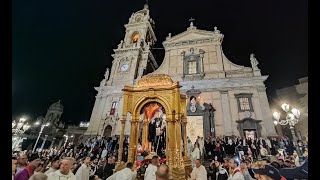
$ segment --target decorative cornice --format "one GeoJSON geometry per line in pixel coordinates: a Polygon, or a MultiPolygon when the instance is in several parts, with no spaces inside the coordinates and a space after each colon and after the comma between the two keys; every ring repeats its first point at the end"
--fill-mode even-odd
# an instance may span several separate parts
{"type": "MultiPolygon", "coordinates": [[[[167,43],[163,43],[163,45],[166,49],[169,48],[173,48],[183,46],[193,45],[207,43],[216,43],[215,38],[205,38],[205,39],[189,40],[178,42],[167,43]]],[[[219,43],[217,44],[222,44],[220,43],[219,43]]]]}

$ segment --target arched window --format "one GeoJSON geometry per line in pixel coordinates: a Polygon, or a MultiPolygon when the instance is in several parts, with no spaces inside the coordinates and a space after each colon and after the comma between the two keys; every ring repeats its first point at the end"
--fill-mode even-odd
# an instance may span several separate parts
{"type": "Polygon", "coordinates": [[[138,33],[134,33],[132,37],[131,44],[132,42],[132,44],[137,42],[139,38],[139,34],[138,33]]]}

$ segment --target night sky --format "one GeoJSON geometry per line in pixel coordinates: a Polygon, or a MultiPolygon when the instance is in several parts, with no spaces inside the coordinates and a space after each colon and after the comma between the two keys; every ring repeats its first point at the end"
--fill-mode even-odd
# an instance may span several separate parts
{"type": "MultiPolygon", "coordinates": [[[[64,106],[63,121],[70,122],[89,121],[94,103],[96,93],[94,89],[104,77],[105,69],[111,65],[113,51],[124,37],[125,33],[124,27],[132,13],[142,9],[145,1],[141,0],[58,0],[52,1],[34,0],[30,1],[20,0],[12,0],[12,55],[13,59],[12,90],[12,119],[16,119],[23,115],[27,115],[29,119],[34,120],[39,116],[44,116],[49,105],[60,100],[64,106]]],[[[303,0],[217,0],[179,0],[149,0],[150,13],[156,24],[155,32],[158,40],[155,47],[160,48],[169,32],[173,36],[184,31],[190,24],[188,20],[192,17],[195,19],[194,24],[198,29],[211,30],[216,26],[225,36],[222,44],[225,55],[234,63],[241,65],[250,66],[249,54],[253,52],[259,62],[259,67],[264,75],[268,74],[269,78],[266,82],[269,102],[275,98],[275,89],[293,85],[297,83],[297,79],[308,75],[308,18],[307,1],[303,0]]],[[[164,50],[155,50],[156,61],[163,62],[164,50]]]]}

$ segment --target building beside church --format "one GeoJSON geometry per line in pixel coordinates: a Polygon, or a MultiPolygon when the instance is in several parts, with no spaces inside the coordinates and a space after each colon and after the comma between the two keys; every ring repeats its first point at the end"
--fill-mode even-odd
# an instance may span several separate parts
{"type": "MultiPolygon", "coordinates": [[[[292,86],[283,88],[276,90],[277,95],[279,102],[285,102],[294,107],[295,107],[300,110],[301,114],[299,120],[299,121],[295,126],[296,134],[299,140],[300,139],[307,139],[308,137],[308,77],[304,77],[299,79],[299,84],[292,86]]],[[[283,126],[282,134],[286,136],[291,137],[292,135],[288,125],[284,127],[283,126]]],[[[281,106],[278,104],[273,104],[272,108],[273,107],[281,106]]]]}
{"type": "MultiPolygon", "coordinates": [[[[103,135],[110,136],[120,134],[120,117],[122,113],[122,90],[125,85],[134,85],[143,76],[150,74],[165,74],[170,76],[173,81],[179,81],[182,93],[187,95],[187,102],[188,136],[193,140],[198,136],[206,136],[210,135],[221,136],[230,136],[235,135],[255,137],[277,136],[273,123],[272,115],[266,93],[266,87],[264,83],[268,76],[262,75],[258,66],[258,62],[253,53],[247,57],[253,67],[246,67],[232,63],[223,53],[222,44],[224,35],[215,26],[214,31],[200,30],[191,22],[189,27],[182,33],[175,35],[169,34],[163,44],[165,51],[165,56],[160,66],[153,56],[152,49],[157,40],[154,31],[155,23],[149,14],[149,8],[146,4],[143,9],[132,14],[127,25],[124,38],[114,51],[111,71],[108,67],[104,78],[101,82],[99,87],[94,87],[97,91],[96,99],[90,120],[90,124],[85,135],[103,135]]],[[[127,122],[125,126],[125,134],[130,135],[130,117],[127,117],[127,122]]]]}
{"type": "Polygon", "coordinates": [[[52,147],[61,146],[61,142],[59,145],[58,143],[63,141],[64,137],[63,136],[65,133],[65,124],[61,119],[62,113],[63,115],[64,106],[62,105],[60,99],[59,101],[52,104],[51,104],[47,110],[45,117],[41,116],[37,118],[37,122],[41,123],[37,126],[32,126],[34,127],[30,129],[30,133],[25,135],[25,137],[29,138],[25,141],[26,144],[30,144],[28,148],[30,149],[33,148],[34,144],[35,143],[40,131],[41,131],[41,125],[47,124],[47,123],[51,125],[47,127],[44,127],[42,132],[38,143],[37,144],[37,148],[40,148],[43,144],[45,148],[52,147]],[[42,143],[45,142],[45,144],[42,143]]]}

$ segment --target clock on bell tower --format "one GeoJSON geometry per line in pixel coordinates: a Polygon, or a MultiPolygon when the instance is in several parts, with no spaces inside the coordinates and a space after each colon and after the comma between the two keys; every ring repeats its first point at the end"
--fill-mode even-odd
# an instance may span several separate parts
{"type": "Polygon", "coordinates": [[[129,20],[128,24],[125,25],[126,31],[125,37],[114,51],[115,53],[111,56],[114,58],[112,66],[109,80],[105,85],[120,85],[133,84],[135,80],[140,78],[145,75],[147,71],[151,72],[157,69],[158,65],[154,58],[152,52],[152,48],[156,41],[157,40],[154,33],[154,21],[150,18],[148,5],[146,4],[143,9],[136,12],[132,14],[129,20]]]}

